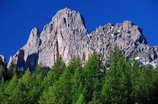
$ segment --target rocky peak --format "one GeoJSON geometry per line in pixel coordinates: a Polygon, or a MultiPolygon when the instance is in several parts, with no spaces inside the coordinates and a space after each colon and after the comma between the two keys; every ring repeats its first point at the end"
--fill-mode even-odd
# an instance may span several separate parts
{"type": "Polygon", "coordinates": [[[39,47],[41,42],[40,39],[40,34],[39,30],[35,27],[31,30],[29,38],[27,42],[27,46],[28,45],[27,47],[32,47],[32,48],[37,47],[39,47]]]}
{"type": "Polygon", "coordinates": [[[51,22],[53,25],[54,29],[57,29],[57,31],[60,27],[60,29],[65,28],[70,29],[74,31],[76,30],[80,32],[86,32],[86,28],[85,27],[84,22],[81,15],[80,14],[80,13],[70,9],[66,8],[63,9],[57,12],[55,16],[52,18],[52,22],[51,22]]]}
{"type": "Polygon", "coordinates": [[[61,56],[66,63],[66,64],[73,58],[71,57],[79,56],[82,61],[84,62],[88,57],[90,55],[95,51],[96,52],[101,56],[102,56],[102,60],[105,64],[109,56],[111,50],[114,45],[118,46],[128,59],[129,58],[134,58],[138,59],[141,63],[146,64],[146,63],[151,64],[155,63],[155,60],[158,60],[158,48],[154,47],[148,46],[142,33],[137,25],[135,25],[130,21],[123,21],[123,23],[120,23],[115,25],[109,24],[102,26],[98,28],[93,32],[88,34],[84,24],[84,21],[79,13],[73,10],[66,8],[64,8],[56,13],[52,20],[49,24],[45,25],[43,31],[39,32],[37,28],[33,28],[31,32],[30,31],[30,36],[27,43],[13,56],[10,59],[8,66],[12,64],[16,65],[21,69],[25,68],[34,69],[37,64],[41,64],[45,67],[52,67],[52,66],[56,60],[61,56]]]}
{"type": "Polygon", "coordinates": [[[133,39],[133,41],[137,42],[138,41],[140,42],[140,40],[143,42],[142,40],[144,40],[145,41],[145,39],[143,35],[141,32],[140,28],[138,26],[133,24],[131,21],[125,21],[123,22],[122,27],[123,30],[126,34],[125,35],[126,37],[131,37],[131,39],[133,39]],[[143,39],[141,40],[141,39],[143,39]]]}
{"type": "Polygon", "coordinates": [[[72,57],[73,56],[79,56],[80,50],[79,49],[80,46],[78,45],[80,44],[82,39],[86,34],[86,29],[80,13],[77,12],[67,8],[66,8],[57,12],[50,23],[46,25],[41,33],[41,41],[42,43],[39,49],[40,50],[39,57],[39,62],[40,64],[48,66],[48,67],[53,65],[53,63],[58,57],[62,57],[65,62],[68,62],[72,57]],[[48,61],[43,61],[46,60],[48,61]],[[46,53],[48,54],[45,54],[46,53]],[[68,54],[69,53],[71,54],[68,54]]]}
{"type": "Polygon", "coordinates": [[[132,27],[133,23],[131,21],[125,20],[127,21],[123,21],[122,26],[123,30],[127,32],[128,32],[131,27],[132,27]]]}

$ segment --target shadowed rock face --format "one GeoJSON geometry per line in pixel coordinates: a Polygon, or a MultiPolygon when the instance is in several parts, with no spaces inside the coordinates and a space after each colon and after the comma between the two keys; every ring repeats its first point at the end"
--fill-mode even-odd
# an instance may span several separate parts
{"type": "Polygon", "coordinates": [[[4,56],[0,54],[0,62],[5,63],[6,63],[4,56]]]}
{"type": "Polygon", "coordinates": [[[37,64],[41,64],[45,67],[51,67],[54,63],[57,58],[62,57],[65,62],[68,63],[72,57],[77,56],[79,56],[82,61],[85,61],[88,57],[88,56],[94,52],[96,52],[102,56],[102,59],[104,63],[107,61],[107,57],[109,56],[111,49],[114,45],[117,45],[125,55],[128,58],[134,58],[144,64],[153,64],[157,61],[158,57],[158,47],[154,47],[148,46],[146,41],[141,32],[138,26],[134,25],[129,21],[125,21],[122,23],[114,25],[110,24],[107,24],[98,28],[93,32],[88,34],[81,16],[78,12],[66,8],[57,12],[55,16],[53,17],[51,22],[45,26],[42,32],[39,32],[37,28],[33,28],[30,34],[30,36],[27,43],[20,50],[24,50],[24,54],[23,57],[17,57],[21,54],[19,50],[15,55],[11,57],[9,62],[8,67],[12,64],[19,64],[18,61],[23,59],[24,61],[23,66],[33,69],[37,64]]]}

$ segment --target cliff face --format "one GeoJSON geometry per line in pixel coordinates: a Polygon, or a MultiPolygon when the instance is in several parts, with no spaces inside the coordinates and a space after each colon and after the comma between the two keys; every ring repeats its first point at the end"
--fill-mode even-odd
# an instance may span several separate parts
{"type": "Polygon", "coordinates": [[[7,67],[10,67],[13,63],[13,65],[17,65],[20,69],[27,68],[34,69],[34,68],[37,64],[41,64],[45,67],[50,67],[54,64],[55,60],[59,57],[62,57],[65,62],[68,63],[72,57],[77,56],[79,56],[82,61],[85,61],[88,57],[88,56],[94,52],[96,52],[102,56],[103,62],[106,62],[107,58],[108,57],[112,47],[115,45],[117,45],[125,55],[125,56],[129,58],[132,57],[144,64],[153,64],[157,61],[158,57],[158,47],[154,47],[148,46],[145,39],[140,31],[138,26],[134,25],[129,21],[125,21],[122,23],[114,25],[110,24],[105,25],[98,28],[94,32],[90,33],[87,33],[87,31],[85,27],[84,22],[81,16],[78,12],[66,8],[57,12],[55,16],[53,17],[51,22],[45,26],[42,32],[38,32],[40,31],[36,28],[33,28],[30,34],[30,36],[27,43],[20,49],[19,49],[15,55],[11,57],[7,67]]]}

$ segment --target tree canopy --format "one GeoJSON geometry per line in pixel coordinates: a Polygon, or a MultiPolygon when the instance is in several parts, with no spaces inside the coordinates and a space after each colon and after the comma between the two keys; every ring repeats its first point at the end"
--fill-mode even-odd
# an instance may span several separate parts
{"type": "Polygon", "coordinates": [[[114,51],[109,58],[108,64],[103,64],[100,57],[95,53],[88,58],[83,64],[78,57],[73,58],[68,65],[65,65],[61,57],[57,60],[52,68],[48,70],[40,66],[40,65],[36,67],[36,72],[30,72],[29,69],[24,72],[17,72],[15,67],[12,67],[8,70],[3,63],[0,63],[0,104],[157,104],[158,100],[158,67],[155,68],[140,64],[136,61],[132,60],[127,61],[125,57],[119,51],[114,51]]]}

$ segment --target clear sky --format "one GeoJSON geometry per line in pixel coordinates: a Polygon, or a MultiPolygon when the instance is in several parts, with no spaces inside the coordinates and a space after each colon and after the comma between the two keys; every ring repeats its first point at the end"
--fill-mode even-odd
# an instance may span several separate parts
{"type": "Polygon", "coordinates": [[[84,17],[88,31],[93,31],[98,26],[106,24],[110,22],[115,24],[116,23],[120,23],[125,20],[130,20],[141,27],[146,38],[150,45],[158,45],[158,0],[0,0],[0,54],[4,54],[7,58],[11,55],[12,55],[20,48],[25,44],[28,38],[29,34],[29,33],[33,27],[38,27],[41,31],[43,27],[43,26],[51,21],[52,16],[59,10],[66,7],[73,9],[80,12],[83,17],[84,17]]]}

